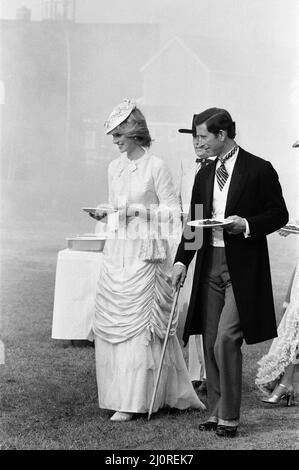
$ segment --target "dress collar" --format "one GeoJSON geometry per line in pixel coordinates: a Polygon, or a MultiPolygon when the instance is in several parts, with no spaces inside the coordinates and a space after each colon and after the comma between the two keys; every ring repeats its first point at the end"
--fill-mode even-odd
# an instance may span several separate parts
{"type": "Polygon", "coordinates": [[[127,169],[132,172],[136,170],[137,170],[138,166],[147,158],[149,157],[149,153],[147,148],[143,147],[144,153],[142,156],[135,160],[130,160],[127,156],[127,154],[120,155],[119,177],[125,169],[127,169]]]}
{"type": "Polygon", "coordinates": [[[148,151],[145,147],[141,147],[144,151],[143,155],[142,155],[137,159],[132,160],[127,157],[127,154],[124,155],[124,158],[126,167],[132,171],[135,171],[138,167],[148,156],[148,151]]]}

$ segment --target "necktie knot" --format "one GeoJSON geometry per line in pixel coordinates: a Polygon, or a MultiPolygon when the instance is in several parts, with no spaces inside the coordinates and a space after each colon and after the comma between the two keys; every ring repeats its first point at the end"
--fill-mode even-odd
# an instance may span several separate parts
{"type": "Polygon", "coordinates": [[[229,152],[222,157],[219,157],[219,159],[222,165],[230,158],[235,154],[238,148],[238,147],[236,144],[229,152]]]}
{"type": "Polygon", "coordinates": [[[216,177],[221,192],[223,188],[229,176],[229,175],[224,164],[225,162],[235,154],[239,146],[235,145],[227,154],[220,158],[219,156],[219,160],[222,164],[217,168],[216,173],[216,177]]]}

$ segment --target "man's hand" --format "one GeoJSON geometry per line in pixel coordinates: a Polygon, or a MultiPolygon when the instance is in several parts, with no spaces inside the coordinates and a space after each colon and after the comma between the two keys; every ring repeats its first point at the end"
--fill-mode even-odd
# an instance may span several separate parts
{"type": "Polygon", "coordinates": [[[232,215],[234,216],[228,216],[226,220],[231,222],[230,224],[224,227],[228,234],[237,234],[244,233],[246,230],[246,224],[244,219],[236,215],[232,215]]]}
{"type": "Polygon", "coordinates": [[[179,285],[182,287],[184,283],[186,276],[186,271],[187,273],[186,266],[185,266],[181,264],[176,264],[173,266],[172,279],[172,285],[175,290],[178,286],[179,285]]]}
{"type": "Polygon", "coordinates": [[[281,236],[286,237],[290,235],[290,232],[286,231],[282,228],[283,229],[278,230],[278,234],[281,236]]]}

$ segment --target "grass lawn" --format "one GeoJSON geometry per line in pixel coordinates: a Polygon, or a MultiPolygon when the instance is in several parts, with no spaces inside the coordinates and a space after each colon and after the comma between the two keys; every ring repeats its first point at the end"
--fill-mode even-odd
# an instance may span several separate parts
{"type": "MultiPolygon", "coordinates": [[[[68,227],[53,223],[53,227],[34,228],[24,225],[20,227],[11,226],[2,232],[1,305],[1,338],[5,344],[5,364],[0,365],[1,405],[0,449],[35,449],[46,450],[57,449],[162,450],[207,449],[216,450],[276,449],[283,450],[298,449],[298,407],[277,406],[271,408],[260,401],[260,394],[254,384],[257,361],[269,348],[270,342],[243,347],[244,364],[243,397],[239,433],[236,439],[219,439],[212,433],[198,433],[197,424],[207,416],[207,412],[191,410],[182,412],[163,410],[153,416],[149,423],[145,415],[127,423],[112,423],[109,418],[112,412],[98,409],[93,347],[73,347],[69,341],[51,340],[51,329],[56,260],[58,250],[65,248],[64,238],[72,232],[68,227]]],[[[285,239],[274,233],[269,239],[274,291],[278,322],[281,314],[281,307],[298,251],[297,241],[293,235],[285,239]]],[[[297,391],[299,381],[296,375],[297,391]]]]}

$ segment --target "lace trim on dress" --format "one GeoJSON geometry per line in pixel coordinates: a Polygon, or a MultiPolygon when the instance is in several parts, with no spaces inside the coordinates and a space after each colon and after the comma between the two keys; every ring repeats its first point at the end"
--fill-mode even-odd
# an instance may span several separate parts
{"type": "Polygon", "coordinates": [[[148,262],[157,263],[161,263],[166,260],[167,256],[167,240],[156,238],[150,239],[142,239],[141,243],[139,255],[139,259],[148,262]]]}
{"type": "Polygon", "coordinates": [[[290,363],[295,364],[299,362],[297,357],[298,353],[299,339],[299,304],[295,303],[289,304],[278,328],[278,337],[275,338],[268,353],[258,362],[259,368],[255,383],[264,393],[272,392],[277,382],[283,374],[286,368],[290,363]]]}
{"type": "MultiPolygon", "coordinates": [[[[163,266],[158,265],[155,280],[154,297],[153,295],[151,310],[149,317],[149,323],[147,329],[150,336],[148,340],[156,340],[157,336],[160,340],[164,340],[166,333],[171,309],[173,300],[171,282],[171,278],[163,272],[163,266]]],[[[169,333],[169,337],[175,334],[177,326],[179,313],[177,309],[173,318],[169,333]]]]}

